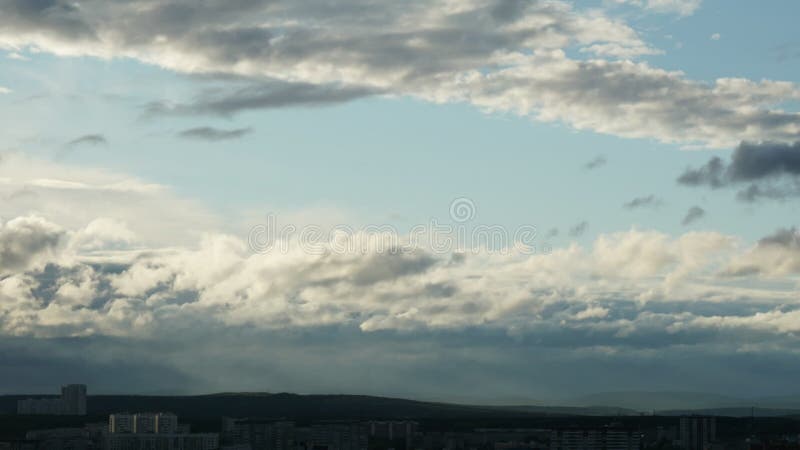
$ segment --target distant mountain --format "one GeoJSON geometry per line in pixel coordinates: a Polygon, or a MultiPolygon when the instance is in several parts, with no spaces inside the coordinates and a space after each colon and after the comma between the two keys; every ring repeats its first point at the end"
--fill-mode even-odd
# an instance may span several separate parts
{"type": "Polygon", "coordinates": [[[609,392],[593,394],[580,397],[564,402],[567,404],[577,406],[610,405],[640,411],[649,412],[655,410],[669,410],[735,407],[748,406],[749,402],[736,398],[712,394],[693,392],[679,392],[665,391],[661,392],[639,391],[624,391],[620,392],[609,392]]]}
{"type": "Polygon", "coordinates": [[[657,412],[717,410],[721,411],[725,410],[729,414],[737,411],[737,415],[750,415],[750,409],[754,407],[769,415],[779,415],[783,411],[793,415],[795,410],[800,410],[800,395],[778,396],[758,398],[739,398],[714,394],[693,392],[667,391],[652,392],[648,391],[623,391],[621,392],[611,392],[588,395],[566,401],[564,404],[575,406],[588,407],[594,405],[610,405],[643,412],[657,412]]]}
{"type": "MultiPolygon", "coordinates": [[[[184,396],[96,395],[88,397],[87,406],[89,415],[100,416],[117,412],[170,411],[184,417],[218,417],[223,416],[246,417],[310,419],[359,419],[378,418],[393,419],[406,418],[429,419],[490,418],[553,415],[598,415],[597,411],[583,408],[509,407],[465,405],[419,401],[391,398],[355,395],[303,395],[284,393],[273,394],[265,393],[221,393],[212,395],[184,396]]],[[[0,413],[14,414],[17,400],[25,396],[0,396],[0,413]]]]}
{"type": "Polygon", "coordinates": [[[793,395],[764,397],[758,399],[754,402],[754,406],[760,407],[779,408],[800,409],[800,394],[795,394],[793,395]]]}
{"type": "Polygon", "coordinates": [[[617,407],[597,406],[578,407],[564,406],[503,406],[499,408],[509,411],[516,411],[535,414],[545,414],[552,415],[556,414],[568,416],[623,416],[638,415],[641,413],[635,410],[617,407]]]}
{"type": "MultiPolygon", "coordinates": [[[[751,407],[756,406],[755,414],[760,417],[800,415],[800,396],[775,397],[757,400],[746,400],[717,395],[687,392],[632,392],[603,393],[585,396],[564,402],[565,406],[527,405],[499,406],[484,406],[418,401],[394,398],[354,395],[304,395],[285,393],[225,393],[191,396],[123,395],[95,395],[88,398],[88,413],[93,416],[101,416],[116,412],[169,411],[185,417],[206,418],[223,416],[307,419],[398,419],[402,418],[435,419],[534,417],[601,416],[634,416],[643,413],[655,412],[660,415],[707,414],[744,417],[751,415],[751,407]]],[[[15,414],[17,400],[32,396],[0,396],[0,414],[15,414]]]]}
{"type": "Polygon", "coordinates": [[[700,415],[723,416],[732,417],[748,417],[752,415],[754,417],[781,417],[800,416],[800,409],[784,409],[762,408],[736,407],[731,408],[718,408],[704,409],[682,410],[675,410],[657,411],[658,415],[667,416],[700,415]]]}

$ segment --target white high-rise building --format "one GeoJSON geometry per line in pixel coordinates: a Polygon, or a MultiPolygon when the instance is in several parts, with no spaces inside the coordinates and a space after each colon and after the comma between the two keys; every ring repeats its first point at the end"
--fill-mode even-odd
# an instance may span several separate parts
{"type": "Polygon", "coordinates": [[[134,429],[134,419],[133,415],[126,413],[119,413],[115,414],[111,414],[109,417],[109,433],[132,433],[134,429]]]}
{"type": "Polygon", "coordinates": [[[176,415],[172,413],[156,413],[156,421],[155,432],[161,434],[167,434],[178,433],[178,419],[176,415]]]}
{"type": "Polygon", "coordinates": [[[118,413],[109,416],[109,432],[105,436],[104,447],[108,450],[151,450],[155,449],[182,450],[215,450],[219,448],[219,435],[215,433],[198,433],[180,432],[180,427],[177,416],[171,413],[118,413]]]}

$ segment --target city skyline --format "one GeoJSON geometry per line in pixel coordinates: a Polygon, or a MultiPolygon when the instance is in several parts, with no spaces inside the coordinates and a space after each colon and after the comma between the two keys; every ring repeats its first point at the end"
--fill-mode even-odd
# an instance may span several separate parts
{"type": "Polygon", "coordinates": [[[282,0],[79,0],[0,0],[0,342],[0,393],[48,392],[70,379],[92,386],[92,393],[181,394],[248,392],[344,393],[481,404],[555,403],[610,392],[692,392],[740,399],[800,395],[800,234],[797,213],[800,185],[800,46],[796,32],[797,2],[728,2],[721,0],[414,0],[409,2],[282,0]]]}
{"type": "MultiPolygon", "coordinates": [[[[13,450],[376,450],[390,449],[411,450],[481,449],[620,450],[669,449],[700,450],[786,450],[800,447],[797,409],[737,412],[736,408],[656,411],[645,412],[622,408],[592,406],[587,408],[458,405],[358,396],[304,396],[285,394],[234,393],[191,397],[145,396],[95,396],[87,403],[87,385],[64,385],[61,399],[67,407],[50,409],[51,399],[20,400],[16,416],[7,414],[5,397],[0,396],[0,449],[13,450]],[[76,416],[69,406],[77,400],[84,410],[76,416]],[[30,404],[40,402],[44,407],[31,409],[30,404]]],[[[613,400],[623,401],[625,396],[617,395],[613,400]]]]}

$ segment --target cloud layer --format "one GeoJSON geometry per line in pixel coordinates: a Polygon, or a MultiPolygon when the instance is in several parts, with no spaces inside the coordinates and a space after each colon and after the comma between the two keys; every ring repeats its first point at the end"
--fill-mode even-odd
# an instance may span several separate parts
{"type": "MultiPolygon", "coordinates": [[[[485,110],[511,112],[546,121],[560,121],[576,128],[621,136],[717,147],[732,146],[743,140],[797,141],[800,130],[799,114],[778,109],[779,104],[800,97],[800,92],[792,83],[724,78],[709,84],[690,80],[683,73],[663,70],[630,59],[660,52],[645,42],[637,31],[621,20],[597,10],[582,10],[562,1],[538,2],[498,0],[420,0],[404,6],[355,0],[337,3],[336,8],[312,1],[288,2],[245,0],[220,4],[182,0],[117,2],[88,1],[77,4],[53,0],[35,3],[5,0],[0,5],[0,46],[16,51],[30,48],[62,55],[90,55],[100,57],[128,57],[183,73],[248,80],[249,86],[205,94],[192,101],[176,104],[158,101],[148,106],[149,113],[193,113],[230,115],[240,110],[291,105],[316,105],[349,100],[367,95],[408,95],[434,102],[467,102],[485,110]],[[575,50],[588,59],[568,58],[564,50],[575,50]]],[[[699,1],[652,1],[634,3],[653,10],[691,14],[699,1]]]]}
{"type": "MultiPolygon", "coordinates": [[[[171,194],[168,188],[118,174],[38,161],[7,153],[0,164],[0,192],[6,200],[0,206],[0,276],[0,355],[25,354],[29,359],[14,361],[15,375],[40,371],[44,360],[53,373],[75,373],[94,381],[91,370],[136,371],[157,370],[177,381],[162,388],[199,391],[230,388],[218,367],[234,368],[241,379],[240,388],[366,392],[442,396],[456,400],[466,385],[497,375],[497,364],[513,368],[526,358],[537,359],[540,386],[525,385],[522,378],[509,376],[504,387],[487,391],[482,400],[515,393],[569,392],[562,375],[565,366],[609,375],[585,381],[588,390],[613,388],[632,364],[663,368],[662,376],[674,370],[656,363],[652,355],[686,365],[686,355],[707,362],[703,377],[719,376],[751,352],[778,360],[796,352],[800,258],[796,229],[781,230],[752,246],[717,232],[690,232],[674,237],[659,232],[638,229],[601,234],[588,245],[568,244],[545,254],[530,254],[515,247],[499,250],[475,249],[454,253],[418,246],[380,247],[380,234],[340,236],[311,253],[293,237],[264,255],[251,251],[246,236],[227,233],[196,206],[171,194]],[[420,374],[419,383],[408,383],[407,370],[420,374]],[[440,383],[443,373],[455,373],[448,387],[440,383]],[[352,370],[347,367],[368,367],[372,376],[352,370]],[[312,376],[326,366],[331,378],[312,376]]],[[[103,389],[150,390],[145,380],[123,388],[97,378],[103,389]]],[[[582,223],[570,232],[576,236],[589,224],[582,223]]],[[[744,374],[729,383],[756,379],[744,374]]],[[[38,377],[44,383],[59,382],[54,378],[38,377]]]]}

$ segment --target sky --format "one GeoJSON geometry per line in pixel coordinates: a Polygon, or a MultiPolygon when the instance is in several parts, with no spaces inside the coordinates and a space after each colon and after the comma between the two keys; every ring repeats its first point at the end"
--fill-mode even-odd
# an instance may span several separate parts
{"type": "Polygon", "coordinates": [[[725,2],[718,0],[412,0],[407,2],[283,0],[136,0],[124,1],[0,0],[0,366],[0,393],[48,393],[63,383],[83,382],[94,393],[201,393],[231,391],[370,394],[477,403],[556,403],[585,394],[621,390],[696,391],[747,397],[794,394],[800,370],[800,233],[796,227],[800,180],[800,39],[795,29],[800,5],[793,1],[725,2]]]}

